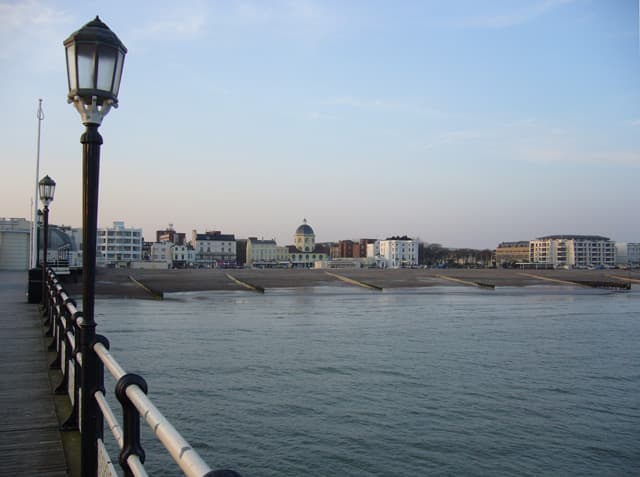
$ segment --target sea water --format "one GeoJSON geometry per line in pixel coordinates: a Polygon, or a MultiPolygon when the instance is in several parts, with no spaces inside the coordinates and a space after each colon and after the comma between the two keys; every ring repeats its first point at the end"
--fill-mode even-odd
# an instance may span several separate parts
{"type": "MultiPolygon", "coordinates": [[[[110,339],[112,353],[127,371],[140,373],[147,380],[152,401],[213,468],[232,468],[244,476],[521,475],[640,475],[640,294],[557,287],[500,288],[494,291],[452,287],[376,292],[347,287],[268,290],[264,295],[250,292],[207,292],[171,294],[163,301],[97,300],[98,331],[110,339]]],[[[150,475],[182,475],[148,430],[143,435],[150,475]]]]}

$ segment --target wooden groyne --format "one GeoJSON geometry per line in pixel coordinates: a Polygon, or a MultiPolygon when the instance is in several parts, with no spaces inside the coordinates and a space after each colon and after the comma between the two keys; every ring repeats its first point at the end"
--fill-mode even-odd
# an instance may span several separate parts
{"type": "Polygon", "coordinates": [[[608,277],[613,278],[620,281],[625,282],[640,283],[640,279],[637,279],[629,277],[624,277],[616,275],[607,275],[608,277]]]}
{"type": "Polygon", "coordinates": [[[563,280],[555,278],[546,277],[529,273],[521,273],[521,275],[530,277],[545,281],[564,284],[573,286],[577,286],[591,288],[616,289],[621,290],[631,290],[631,284],[627,282],[617,281],[593,280],[576,280],[578,279],[563,280]]]}
{"type": "Polygon", "coordinates": [[[266,292],[264,288],[258,285],[253,284],[239,279],[235,277],[228,273],[226,273],[226,275],[230,280],[239,285],[247,289],[261,293],[262,293],[266,292]]]}
{"type": "Polygon", "coordinates": [[[611,289],[626,290],[631,290],[631,283],[627,282],[613,281],[592,281],[574,280],[573,282],[580,285],[595,288],[611,289]]]}
{"type": "Polygon", "coordinates": [[[493,284],[482,282],[472,281],[468,280],[464,280],[443,275],[437,273],[436,277],[442,279],[453,282],[462,284],[468,286],[473,286],[481,288],[491,289],[495,289],[495,285],[493,284]]]}
{"type": "Polygon", "coordinates": [[[147,292],[155,299],[161,300],[165,297],[164,296],[163,292],[155,290],[150,287],[139,281],[131,275],[128,275],[129,279],[138,286],[143,289],[147,292]]]}
{"type": "Polygon", "coordinates": [[[543,276],[535,274],[522,272],[520,275],[529,277],[544,281],[555,283],[563,284],[572,286],[576,286],[576,285],[585,287],[588,285],[582,284],[575,280],[564,280],[553,278],[543,276]]]}
{"type": "Polygon", "coordinates": [[[330,272],[324,272],[328,275],[344,282],[347,283],[369,289],[372,289],[378,291],[382,291],[384,287],[382,287],[365,282],[351,278],[338,274],[330,272]]]}

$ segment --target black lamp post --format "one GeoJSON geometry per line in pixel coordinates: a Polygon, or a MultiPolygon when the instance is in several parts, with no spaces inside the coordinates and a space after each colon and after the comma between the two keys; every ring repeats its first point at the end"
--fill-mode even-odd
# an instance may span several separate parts
{"type": "Polygon", "coordinates": [[[126,48],[114,33],[97,17],[65,40],[69,92],[68,100],[79,112],[86,129],[80,141],[83,145],[83,289],[82,297],[83,305],[80,345],[82,355],[81,384],[82,388],[80,421],[82,426],[81,459],[81,472],[83,476],[95,476],[97,472],[97,439],[102,437],[102,418],[94,397],[95,392],[102,386],[98,371],[98,358],[93,349],[96,339],[94,313],[97,223],[100,149],[102,138],[98,132],[102,120],[112,107],[116,107],[126,48]]]}
{"type": "Polygon", "coordinates": [[[35,260],[36,267],[39,266],[40,260],[39,254],[40,252],[40,230],[42,226],[43,222],[43,214],[42,210],[38,209],[37,211],[36,224],[36,241],[35,239],[36,247],[36,262],[35,260]]]}
{"type": "Polygon", "coordinates": [[[43,205],[44,232],[43,241],[43,260],[42,283],[42,303],[44,306],[46,299],[46,279],[48,255],[48,227],[49,205],[53,201],[56,184],[48,175],[39,181],[39,193],[40,199],[43,205]]]}

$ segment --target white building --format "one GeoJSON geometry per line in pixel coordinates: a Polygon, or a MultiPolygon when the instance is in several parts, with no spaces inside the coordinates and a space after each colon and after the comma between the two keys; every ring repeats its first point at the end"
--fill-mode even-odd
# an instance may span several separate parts
{"type": "Polygon", "coordinates": [[[124,222],[120,221],[115,221],[112,228],[98,228],[97,233],[97,266],[104,266],[127,265],[134,261],[140,261],[142,258],[142,248],[143,240],[141,228],[126,228],[124,222]]]}
{"type": "Polygon", "coordinates": [[[30,250],[31,223],[23,218],[0,218],[0,270],[26,270],[29,268],[30,250]]]}
{"type": "Polygon", "coordinates": [[[195,263],[201,266],[214,268],[219,266],[222,267],[232,265],[236,266],[237,255],[235,235],[231,234],[223,234],[219,231],[213,231],[199,234],[194,230],[192,233],[192,245],[195,251],[195,263]]]}
{"type": "Polygon", "coordinates": [[[173,250],[174,244],[170,242],[156,242],[151,245],[150,254],[150,261],[164,261],[169,263],[173,262],[173,250]]]}
{"type": "Polygon", "coordinates": [[[379,253],[377,262],[385,268],[401,268],[417,266],[418,262],[418,257],[419,243],[417,239],[412,239],[406,236],[388,238],[379,242],[379,253]]]}
{"type": "Polygon", "coordinates": [[[640,267],[640,243],[616,243],[616,265],[625,266],[635,268],[640,267]]]}
{"type": "Polygon", "coordinates": [[[366,246],[366,257],[374,259],[380,255],[380,242],[381,241],[377,240],[376,241],[372,243],[368,243],[366,246]]]}
{"type": "Polygon", "coordinates": [[[316,262],[323,262],[329,260],[329,255],[328,251],[315,244],[315,233],[310,225],[306,224],[308,220],[304,219],[302,224],[296,229],[294,236],[294,245],[287,247],[288,257],[292,267],[297,268],[311,268],[315,267],[316,262]]]}
{"type": "Polygon", "coordinates": [[[196,260],[196,255],[195,250],[191,247],[187,245],[174,245],[172,249],[172,256],[173,266],[176,268],[187,268],[192,267],[196,260]]]}
{"type": "Polygon", "coordinates": [[[255,237],[250,237],[247,239],[246,252],[246,265],[252,267],[257,267],[270,268],[289,261],[289,255],[287,247],[277,245],[275,240],[259,240],[255,237]]]}
{"type": "Polygon", "coordinates": [[[616,260],[616,251],[615,242],[606,237],[591,235],[554,235],[539,238],[530,242],[530,262],[550,265],[556,268],[585,268],[597,266],[615,266],[616,260]]]}

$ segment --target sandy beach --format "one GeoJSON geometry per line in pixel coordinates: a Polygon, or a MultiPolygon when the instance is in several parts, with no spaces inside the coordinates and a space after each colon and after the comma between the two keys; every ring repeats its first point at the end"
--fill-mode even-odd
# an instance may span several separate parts
{"type": "MultiPolygon", "coordinates": [[[[599,282],[640,284],[640,270],[530,270],[484,269],[409,269],[391,270],[369,269],[339,270],[271,269],[161,270],[97,269],[96,294],[100,297],[152,298],[173,292],[221,290],[254,290],[259,291],[277,288],[295,288],[321,286],[333,286],[348,287],[361,286],[373,289],[408,288],[442,286],[460,287],[465,286],[476,286],[484,288],[501,287],[523,287],[539,285],[578,286],[587,282],[599,282]]],[[[79,296],[81,292],[81,280],[67,279],[65,285],[72,296],[79,296]]]]}

